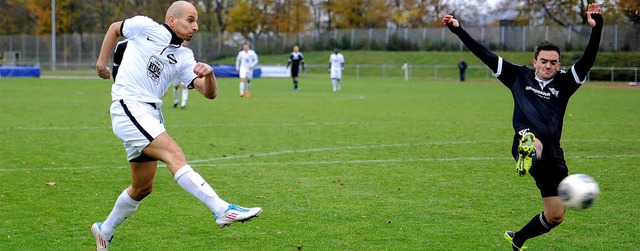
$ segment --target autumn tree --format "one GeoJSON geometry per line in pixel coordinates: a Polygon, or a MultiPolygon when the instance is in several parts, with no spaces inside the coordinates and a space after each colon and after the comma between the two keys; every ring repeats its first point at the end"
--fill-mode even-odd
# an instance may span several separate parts
{"type": "Polygon", "coordinates": [[[310,8],[305,0],[285,0],[281,1],[275,1],[273,5],[274,7],[270,11],[268,22],[270,22],[273,30],[282,33],[297,33],[306,32],[305,26],[311,23],[312,20],[310,8]]]}
{"type": "Polygon", "coordinates": [[[618,5],[619,11],[631,21],[631,23],[636,24],[636,25],[640,24],[640,1],[636,0],[619,0],[619,4],[618,5]]]}
{"type": "Polygon", "coordinates": [[[325,13],[324,2],[323,0],[307,0],[307,3],[311,10],[313,27],[315,28],[315,30],[319,31],[323,30],[323,26],[322,17],[326,15],[325,13]]]}
{"type": "Polygon", "coordinates": [[[329,3],[331,4],[327,6],[330,12],[334,14],[329,17],[335,28],[340,29],[348,29],[364,27],[366,23],[366,7],[363,0],[343,0],[341,1],[334,1],[329,3]]]}
{"type": "Polygon", "coordinates": [[[391,7],[387,0],[369,0],[365,7],[366,8],[365,15],[365,27],[361,28],[387,28],[387,22],[391,19],[402,15],[397,11],[390,11],[391,7]]]}
{"type": "Polygon", "coordinates": [[[229,13],[226,20],[228,32],[236,32],[241,33],[243,37],[247,39],[251,39],[256,34],[261,32],[259,29],[262,21],[260,9],[255,6],[258,4],[255,0],[253,1],[245,0],[241,0],[235,5],[229,9],[229,13]]]}
{"type": "MultiPolygon", "coordinates": [[[[514,1],[504,0],[498,5],[504,6],[501,10],[505,11],[512,9],[518,11],[520,17],[531,19],[533,24],[556,24],[567,27],[570,26],[583,25],[587,25],[587,17],[586,13],[588,4],[595,2],[594,0],[526,0],[518,2],[514,1]]],[[[620,23],[618,18],[619,14],[615,8],[617,0],[603,0],[599,2],[603,12],[603,17],[606,23],[620,23]]]]}
{"type": "Polygon", "coordinates": [[[3,27],[0,31],[0,35],[13,34],[19,34],[30,33],[34,30],[35,23],[29,16],[29,11],[26,7],[26,0],[7,0],[5,1],[0,1],[0,26],[3,27]]]}
{"type": "Polygon", "coordinates": [[[204,31],[217,32],[224,33],[227,27],[226,24],[227,16],[232,5],[233,1],[231,0],[200,0],[193,4],[195,4],[200,14],[199,17],[199,22],[201,26],[201,30],[204,31]]]}

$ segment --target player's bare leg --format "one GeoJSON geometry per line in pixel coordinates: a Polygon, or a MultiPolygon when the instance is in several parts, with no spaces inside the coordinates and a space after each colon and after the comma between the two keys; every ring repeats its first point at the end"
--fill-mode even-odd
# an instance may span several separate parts
{"type": "Polygon", "coordinates": [[[154,158],[161,160],[165,162],[175,181],[185,190],[207,205],[213,213],[216,219],[216,223],[221,227],[227,226],[235,222],[242,222],[250,220],[260,214],[262,209],[258,207],[252,208],[246,208],[231,204],[221,199],[213,189],[191,166],[187,164],[186,159],[182,151],[175,141],[165,132],[161,134],[144,149],[144,153],[154,158]]]}
{"type": "Polygon", "coordinates": [[[91,231],[96,241],[96,250],[107,250],[110,243],[113,238],[113,234],[116,228],[122,224],[130,215],[136,211],[140,201],[150,194],[153,188],[153,182],[157,168],[157,161],[149,161],[145,162],[130,162],[131,174],[131,185],[121,193],[117,199],[113,208],[106,220],[103,222],[97,222],[92,225],[91,231]]]}
{"type": "Polygon", "coordinates": [[[563,222],[566,211],[564,204],[559,196],[552,196],[543,198],[544,210],[544,214],[548,222],[553,225],[558,225],[563,222]]]}
{"type": "Polygon", "coordinates": [[[517,232],[509,231],[505,232],[504,236],[511,244],[513,250],[517,251],[525,248],[524,244],[527,240],[546,233],[550,231],[555,227],[562,223],[563,221],[566,210],[562,201],[559,196],[543,197],[544,208],[543,212],[533,217],[530,222],[525,225],[521,230],[517,232]]]}

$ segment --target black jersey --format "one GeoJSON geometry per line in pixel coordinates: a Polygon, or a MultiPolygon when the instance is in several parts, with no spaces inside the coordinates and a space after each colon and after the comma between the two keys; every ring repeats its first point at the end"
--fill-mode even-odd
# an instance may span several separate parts
{"type": "Polygon", "coordinates": [[[304,71],[304,61],[303,54],[300,52],[292,52],[288,60],[287,68],[291,65],[291,77],[298,77],[300,67],[300,65],[304,71]]]}
{"type": "Polygon", "coordinates": [[[304,65],[304,61],[303,54],[300,52],[292,52],[288,60],[288,65],[291,64],[293,69],[300,67],[300,65],[304,65]]]}
{"type": "Polygon", "coordinates": [[[581,85],[585,81],[587,73],[594,64],[600,42],[603,20],[601,14],[591,14],[597,25],[593,28],[589,42],[582,57],[566,72],[559,71],[551,81],[538,81],[535,76],[535,71],[524,66],[516,66],[504,60],[473,39],[462,27],[454,27],[451,23],[447,24],[450,30],[460,38],[467,48],[492,70],[494,74],[511,92],[514,100],[513,127],[516,133],[522,130],[528,129],[538,137],[542,137],[552,142],[559,144],[562,132],[563,120],[569,99],[581,85]]]}
{"type": "Polygon", "coordinates": [[[568,103],[569,99],[581,85],[584,81],[576,74],[563,71],[557,73],[553,79],[545,85],[543,82],[536,79],[534,70],[523,66],[516,66],[504,61],[503,62],[502,69],[498,68],[496,75],[501,82],[510,89],[514,101],[513,122],[513,127],[516,132],[527,129],[539,137],[548,139],[552,142],[559,142],[562,133],[563,119],[568,103]]]}

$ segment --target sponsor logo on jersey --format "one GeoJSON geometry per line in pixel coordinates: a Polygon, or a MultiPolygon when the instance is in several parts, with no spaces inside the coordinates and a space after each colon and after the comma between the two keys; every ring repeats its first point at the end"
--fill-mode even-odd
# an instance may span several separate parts
{"type": "Polygon", "coordinates": [[[153,81],[158,82],[159,82],[161,74],[164,68],[164,65],[160,59],[154,56],[152,56],[149,60],[147,68],[147,74],[153,81]]]}
{"type": "MultiPolygon", "coordinates": [[[[541,90],[536,89],[530,86],[525,87],[525,90],[530,91],[537,95],[539,97],[545,99],[550,99],[552,94],[553,93],[543,91],[541,90]]],[[[556,94],[555,96],[557,96],[556,94]]]]}

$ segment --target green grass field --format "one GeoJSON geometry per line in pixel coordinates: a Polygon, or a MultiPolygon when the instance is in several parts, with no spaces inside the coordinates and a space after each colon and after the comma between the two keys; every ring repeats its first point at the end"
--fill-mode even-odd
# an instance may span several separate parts
{"type": "MultiPolygon", "coordinates": [[[[142,202],[137,212],[116,231],[111,250],[511,250],[502,237],[504,230],[517,230],[543,208],[532,177],[518,178],[510,155],[512,99],[508,90],[494,80],[461,84],[455,81],[404,81],[397,78],[345,78],[343,92],[333,93],[327,76],[301,78],[301,91],[292,93],[290,79],[255,79],[250,99],[238,98],[237,79],[220,79],[220,96],[211,102],[192,90],[187,110],[171,109],[172,97],[165,97],[164,114],[168,131],[181,146],[191,164],[216,190],[223,199],[240,205],[264,207],[263,215],[253,221],[219,229],[207,207],[179,187],[165,168],[159,168],[153,193],[142,202]]],[[[4,143],[0,150],[0,250],[89,250],[95,247],[89,228],[93,222],[104,220],[118,195],[130,182],[128,164],[120,142],[111,131],[108,108],[110,104],[110,81],[94,79],[55,79],[5,78],[0,81],[0,137],[4,143]]],[[[529,250],[637,250],[640,245],[640,210],[638,206],[640,142],[637,136],[640,123],[640,89],[589,88],[584,87],[573,96],[565,118],[563,144],[570,173],[588,173],[600,183],[601,196],[591,209],[580,211],[568,210],[565,222],[548,234],[528,241],[529,250]]]]}

